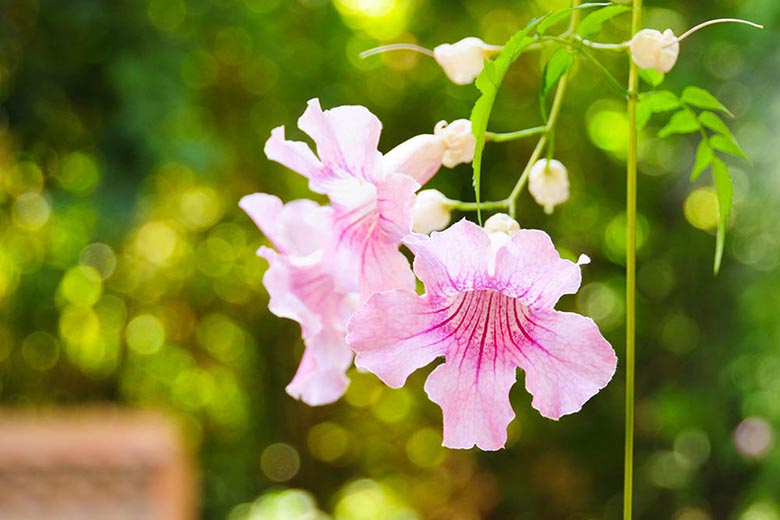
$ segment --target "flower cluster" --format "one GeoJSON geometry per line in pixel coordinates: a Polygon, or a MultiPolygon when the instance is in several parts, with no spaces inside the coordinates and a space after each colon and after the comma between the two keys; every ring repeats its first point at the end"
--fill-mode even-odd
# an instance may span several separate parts
{"type": "MultiPolygon", "coordinates": [[[[342,396],[349,382],[345,374],[356,352],[356,366],[373,372],[391,387],[402,386],[410,373],[441,356],[446,360],[431,373],[424,390],[443,409],[445,446],[496,450],[506,443],[506,427],[514,415],[508,397],[518,366],[526,372],[526,388],[534,397],[533,406],[552,420],[576,411],[611,379],[616,365],[615,353],[589,318],[553,310],[559,297],[576,291],[580,283],[580,265],[560,258],[547,234],[537,230],[521,230],[515,219],[503,214],[493,215],[482,228],[463,219],[441,232],[450,222],[451,202],[437,190],[416,191],[443,166],[450,167],[473,159],[475,143],[469,120],[438,123],[433,133],[415,136],[382,155],[378,150],[381,122],[363,106],[343,106],[324,111],[316,99],[311,101],[297,124],[316,144],[316,155],[306,143],[286,140],[283,126],[273,130],[264,150],[269,158],[308,178],[311,191],[326,195],[330,203],[324,207],[305,199],[284,204],[275,196],[259,193],[244,197],[240,204],[269,240],[274,249],[263,246],[258,252],[270,265],[264,277],[271,313],[299,322],[306,347],[299,369],[286,391],[312,406],[330,403],[342,396]],[[414,271],[398,247],[404,245],[414,254],[414,271]],[[425,286],[425,294],[415,292],[415,275],[425,286]]],[[[540,204],[551,206],[563,202],[568,195],[567,171],[555,160],[537,167],[530,178],[540,204]]]]}
{"type": "Polygon", "coordinates": [[[412,231],[416,191],[438,171],[442,164],[450,166],[472,159],[475,143],[467,120],[438,124],[434,133],[417,136],[399,145],[384,155],[377,150],[382,123],[369,111],[360,106],[343,106],[323,111],[317,99],[311,101],[297,124],[316,144],[317,156],[306,143],[287,140],[283,126],[274,129],[265,147],[267,157],[308,178],[311,191],[328,196],[330,204],[322,207],[310,200],[293,201],[285,205],[276,197],[261,193],[245,196],[239,205],[254,221],[276,249],[262,247],[257,253],[268,260],[270,266],[264,277],[264,284],[270,295],[269,309],[277,316],[293,319],[300,324],[306,349],[297,374],[286,390],[289,394],[311,405],[329,404],[342,396],[348,383],[345,373],[351,363],[352,352],[345,342],[346,322],[360,303],[376,292],[401,288],[414,289],[415,278],[404,255],[399,249],[402,238],[412,231]]]}

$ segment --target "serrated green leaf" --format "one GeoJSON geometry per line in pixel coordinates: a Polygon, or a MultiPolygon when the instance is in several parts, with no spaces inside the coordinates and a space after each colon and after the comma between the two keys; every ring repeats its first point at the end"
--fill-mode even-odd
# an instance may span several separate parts
{"type": "Polygon", "coordinates": [[[563,48],[559,48],[554,53],[545,67],[542,77],[541,97],[544,99],[552,88],[557,84],[560,79],[570,68],[574,60],[574,55],[570,52],[563,48]]]}
{"type": "Polygon", "coordinates": [[[711,136],[710,143],[713,149],[733,156],[742,158],[749,162],[751,162],[747,156],[733,137],[728,137],[721,134],[711,136]]]}
{"type": "Polygon", "coordinates": [[[717,98],[707,91],[701,88],[693,86],[689,86],[684,89],[681,98],[683,102],[689,105],[704,109],[721,111],[733,117],[733,114],[722,104],[717,99],[717,98]]]}
{"type": "Polygon", "coordinates": [[[662,84],[665,78],[665,75],[653,69],[640,69],[638,72],[640,78],[646,83],[655,88],[662,84]]]}
{"type": "Polygon", "coordinates": [[[716,248],[714,262],[714,273],[718,274],[720,267],[724,248],[725,240],[726,227],[732,204],[733,194],[733,188],[729,172],[725,163],[717,157],[713,157],[712,166],[713,176],[718,202],[718,225],[716,239],[716,248]]]}
{"type": "Polygon", "coordinates": [[[714,113],[709,111],[703,111],[697,116],[702,125],[719,134],[733,138],[733,137],[726,123],[718,116],[714,113]]]}
{"type": "Polygon", "coordinates": [[[684,109],[675,113],[670,120],[658,133],[658,137],[665,138],[674,134],[684,134],[697,132],[701,127],[695,115],[690,110],[684,109]]]}
{"type": "Polygon", "coordinates": [[[654,113],[662,113],[677,109],[681,106],[680,100],[672,93],[668,91],[654,91],[647,94],[647,98],[650,110],[654,113]]]}
{"type": "Polygon", "coordinates": [[[707,139],[702,139],[697,148],[696,152],[695,159],[690,178],[691,182],[695,181],[699,176],[712,162],[714,155],[713,151],[708,142],[707,139]]]}
{"type": "Polygon", "coordinates": [[[551,14],[542,20],[538,25],[536,30],[537,34],[542,35],[551,27],[557,23],[565,19],[575,10],[607,6],[612,5],[608,2],[604,2],[600,3],[587,3],[574,7],[567,8],[561,11],[551,14]]]}
{"type": "MultiPolygon", "coordinates": [[[[484,149],[485,135],[489,119],[499,87],[509,67],[534,40],[526,35],[544,19],[534,19],[523,29],[519,31],[506,43],[502,52],[492,61],[487,61],[475,83],[481,94],[473,107],[470,118],[472,125],[472,130],[476,143],[474,157],[472,161],[473,181],[477,205],[480,201],[480,190],[482,157],[484,149]]],[[[481,212],[478,207],[477,215],[481,224],[481,212]]]]}
{"type": "Polygon", "coordinates": [[[580,22],[577,33],[584,38],[597,33],[601,30],[604,23],[614,17],[620,14],[631,11],[628,6],[620,5],[610,5],[589,14],[580,22]]]}
{"type": "Polygon", "coordinates": [[[649,103],[647,98],[640,98],[636,106],[636,124],[638,129],[641,129],[645,127],[649,121],[652,115],[652,111],[650,108],[649,103]]]}

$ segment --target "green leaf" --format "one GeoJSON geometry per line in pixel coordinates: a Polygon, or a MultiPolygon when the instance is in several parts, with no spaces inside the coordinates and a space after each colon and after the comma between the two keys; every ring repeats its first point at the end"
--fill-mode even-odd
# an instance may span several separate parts
{"type": "Polygon", "coordinates": [[[665,75],[653,69],[640,69],[638,72],[641,79],[654,88],[662,84],[665,78],[665,75]]]}
{"type": "Polygon", "coordinates": [[[689,86],[684,89],[681,99],[685,103],[689,105],[704,109],[721,111],[733,117],[733,114],[723,105],[718,101],[716,97],[711,94],[707,91],[701,88],[693,86],[689,86]]]}
{"type": "Polygon", "coordinates": [[[485,139],[489,118],[501,83],[509,67],[534,40],[526,36],[543,19],[534,19],[523,29],[509,39],[500,55],[495,58],[495,60],[486,62],[484,68],[477,78],[475,83],[481,95],[473,107],[470,118],[472,125],[472,132],[475,137],[476,143],[474,157],[472,161],[473,175],[473,182],[478,210],[478,218],[481,224],[481,213],[479,209],[482,157],[484,149],[485,139]]]}
{"type": "Polygon", "coordinates": [[[608,2],[603,2],[601,3],[587,3],[574,7],[567,8],[555,13],[551,14],[543,19],[538,25],[536,30],[537,34],[542,35],[546,32],[547,29],[570,16],[571,12],[575,10],[591,8],[592,7],[602,7],[612,5],[608,2]]]}
{"type": "Polygon", "coordinates": [[[696,151],[695,159],[690,178],[691,182],[695,181],[706,168],[710,166],[714,157],[714,153],[709,144],[707,139],[702,139],[696,151]]]}
{"type": "Polygon", "coordinates": [[[640,98],[636,106],[636,120],[637,128],[641,129],[645,127],[649,121],[653,113],[650,107],[649,99],[645,97],[646,98],[640,98]]]}
{"type": "Polygon", "coordinates": [[[648,93],[646,98],[648,102],[650,110],[654,113],[662,113],[677,109],[681,106],[680,100],[672,92],[666,91],[655,91],[648,93]]]}
{"type": "Polygon", "coordinates": [[[750,160],[733,137],[728,137],[720,134],[710,137],[710,143],[712,148],[718,151],[729,154],[736,157],[740,157],[750,163],[750,160]]]}
{"type": "Polygon", "coordinates": [[[697,116],[702,125],[711,130],[722,135],[733,138],[733,137],[726,123],[718,116],[714,113],[709,111],[703,111],[697,116]]]}
{"type": "Polygon", "coordinates": [[[725,163],[717,157],[713,157],[712,168],[715,187],[717,195],[718,205],[718,225],[716,239],[716,248],[714,262],[714,272],[716,275],[719,271],[724,248],[725,240],[726,226],[731,208],[733,196],[733,189],[729,172],[725,163]]]}
{"type": "Polygon", "coordinates": [[[701,127],[694,113],[687,109],[683,109],[675,113],[667,124],[658,133],[658,137],[665,138],[674,134],[683,134],[692,133],[698,131],[701,127]]]}
{"type": "Polygon", "coordinates": [[[543,100],[552,88],[557,84],[560,79],[570,68],[574,60],[574,55],[570,52],[563,48],[559,48],[554,53],[545,67],[542,77],[542,86],[540,94],[543,100]]]}
{"type": "Polygon", "coordinates": [[[584,38],[597,33],[601,30],[604,23],[614,17],[620,14],[631,11],[628,6],[620,5],[610,5],[589,14],[580,22],[577,33],[584,38]]]}

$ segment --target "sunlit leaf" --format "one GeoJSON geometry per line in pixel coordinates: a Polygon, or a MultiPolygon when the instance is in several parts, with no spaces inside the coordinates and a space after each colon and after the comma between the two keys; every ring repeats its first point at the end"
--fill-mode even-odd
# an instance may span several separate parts
{"type": "Polygon", "coordinates": [[[645,97],[646,98],[640,98],[636,106],[636,124],[638,129],[641,129],[645,127],[649,121],[653,113],[650,106],[649,99],[645,97]]]}
{"type": "Polygon", "coordinates": [[[646,83],[655,88],[662,84],[665,78],[665,75],[653,69],[639,69],[639,77],[646,83]]]}
{"type": "Polygon", "coordinates": [[[712,169],[714,181],[718,202],[718,224],[716,240],[716,249],[714,261],[714,271],[716,275],[719,272],[724,248],[726,227],[732,204],[733,192],[733,188],[729,172],[725,163],[717,157],[714,157],[712,161],[712,169]]]}
{"type": "Polygon", "coordinates": [[[612,5],[608,2],[603,2],[601,3],[586,3],[575,7],[571,7],[555,13],[553,13],[546,17],[538,24],[536,32],[540,35],[542,35],[551,27],[557,23],[569,17],[572,11],[582,9],[607,6],[612,5]]]}
{"type": "Polygon", "coordinates": [[[733,137],[728,137],[721,134],[711,136],[710,141],[712,148],[721,152],[729,154],[733,156],[742,158],[749,162],[750,160],[733,137]]]}
{"type": "Polygon", "coordinates": [[[680,100],[672,92],[666,91],[654,91],[649,93],[648,93],[646,98],[650,109],[653,113],[661,113],[677,109],[681,106],[680,100]]]}
{"type": "Polygon", "coordinates": [[[610,5],[589,14],[580,22],[577,33],[584,38],[597,33],[601,30],[604,23],[614,17],[620,14],[631,11],[630,7],[622,5],[610,5]]]}
{"type": "MultiPolygon", "coordinates": [[[[476,202],[480,203],[480,191],[482,156],[484,151],[485,135],[489,119],[499,87],[509,67],[534,40],[526,35],[543,19],[534,19],[523,29],[510,38],[500,55],[494,61],[488,61],[480,74],[477,78],[475,83],[481,95],[473,107],[470,118],[476,142],[474,157],[472,162],[473,174],[473,183],[475,191],[476,202]]],[[[481,212],[478,207],[478,219],[481,224],[481,212]]]]}
{"type": "Polygon", "coordinates": [[[709,144],[707,139],[702,139],[697,148],[694,163],[690,177],[691,181],[695,181],[699,176],[712,162],[714,155],[713,151],[709,144]]]}
{"type": "Polygon", "coordinates": [[[712,112],[708,111],[703,111],[697,116],[702,125],[711,130],[724,136],[733,137],[727,125],[719,116],[712,112]]]}
{"type": "Polygon", "coordinates": [[[570,68],[574,60],[574,55],[570,52],[563,48],[559,48],[554,53],[545,67],[542,77],[541,98],[546,97],[550,90],[557,84],[560,79],[570,68]]]}
{"type": "Polygon", "coordinates": [[[733,114],[711,94],[707,91],[701,88],[693,86],[689,86],[684,89],[681,98],[683,102],[689,105],[704,109],[721,111],[728,114],[733,117],[733,114]]]}
{"type": "Polygon", "coordinates": [[[694,113],[687,109],[683,109],[675,113],[667,124],[658,133],[658,137],[665,138],[674,134],[683,134],[692,133],[698,131],[701,127],[694,113]]]}

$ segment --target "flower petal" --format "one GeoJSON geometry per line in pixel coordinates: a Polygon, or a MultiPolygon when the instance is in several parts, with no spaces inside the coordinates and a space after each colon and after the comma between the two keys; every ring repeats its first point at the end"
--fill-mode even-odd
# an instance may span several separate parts
{"type": "Polygon", "coordinates": [[[305,338],[306,347],[301,362],[293,379],[286,388],[287,393],[291,396],[302,401],[311,406],[319,406],[337,401],[346,391],[349,381],[345,374],[352,362],[352,352],[345,343],[344,335],[335,334],[331,331],[325,331],[310,338],[305,338]]]}
{"type": "Polygon", "coordinates": [[[341,268],[333,268],[339,278],[339,286],[347,286],[350,279],[359,279],[360,291],[364,300],[374,292],[401,288],[414,289],[414,276],[405,257],[398,249],[401,237],[410,231],[412,221],[412,210],[417,182],[404,174],[391,174],[377,185],[353,179],[335,182],[331,197],[335,207],[334,223],[338,239],[338,247],[334,254],[334,263],[341,268]]]}
{"type": "Polygon", "coordinates": [[[493,255],[489,238],[482,228],[464,219],[463,219],[444,231],[431,233],[430,237],[419,234],[407,235],[402,241],[415,253],[414,272],[425,283],[426,291],[437,294],[451,294],[459,291],[486,288],[490,288],[488,269],[493,255]]]}
{"type": "Polygon", "coordinates": [[[321,193],[318,183],[324,174],[322,165],[306,143],[286,140],[284,125],[272,130],[271,137],[266,141],[264,152],[269,159],[279,163],[309,179],[312,190],[321,193]]]}
{"type": "Polygon", "coordinates": [[[398,289],[414,290],[415,285],[415,278],[409,263],[405,256],[398,249],[394,244],[378,241],[368,242],[360,257],[361,281],[360,288],[361,302],[376,292],[398,289]]]}
{"type": "Polygon", "coordinates": [[[406,175],[395,173],[390,173],[377,186],[377,206],[380,216],[380,225],[383,237],[399,246],[402,238],[411,231],[413,222],[413,209],[415,201],[415,193],[420,186],[416,180],[406,175]]]}
{"type": "Polygon", "coordinates": [[[428,134],[422,134],[414,137],[400,144],[383,156],[383,169],[385,174],[396,173],[403,173],[415,179],[420,185],[424,185],[440,169],[445,150],[444,139],[439,136],[428,134]]]}
{"type": "Polygon", "coordinates": [[[520,230],[497,251],[495,263],[495,285],[497,290],[520,299],[528,307],[551,310],[562,295],[575,293],[581,282],[580,266],[570,261],[561,259],[549,236],[541,230],[520,230]]]}
{"type": "Polygon", "coordinates": [[[269,260],[269,268],[263,276],[263,283],[269,294],[269,310],[278,317],[292,319],[300,324],[304,337],[320,333],[324,325],[323,320],[329,312],[329,300],[333,294],[333,281],[321,272],[321,264],[312,262],[308,265],[294,265],[286,256],[278,254],[269,248],[261,247],[257,254],[269,260]]]}
{"type": "Polygon", "coordinates": [[[296,256],[306,256],[324,249],[332,239],[331,227],[333,211],[330,207],[320,206],[313,201],[304,199],[290,202],[285,205],[278,197],[262,193],[256,193],[242,197],[238,204],[250,217],[258,227],[279,252],[296,256]]]}
{"type": "Polygon", "coordinates": [[[450,448],[470,448],[475,445],[484,450],[496,450],[504,447],[507,437],[507,426],[515,417],[509,398],[509,392],[516,379],[516,368],[513,364],[500,361],[493,365],[485,361],[493,356],[494,346],[484,351],[469,349],[460,361],[449,359],[432,372],[425,383],[425,390],[431,400],[441,406],[444,424],[443,445],[450,448]],[[480,353],[484,356],[480,362],[480,353]]]}
{"type": "Polygon", "coordinates": [[[363,106],[340,106],[323,112],[318,99],[313,99],[308,102],[308,107],[298,122],[299,127],[316,142],[318,154],[324,166],[323,174],[321,180],[326,181],[349,177],[354,177],[370,181],[376,180],[380,177],[376,169],[380,167],[381,155],[377,150],[381,128],[381,123],[375,115],[363,106]]]}
{"type": "Polygon", "coordinates": [[[420,296],[409,290],[393,290],[372,295],[352,317],[347,326],[347,341],[356,353],[355,363],[357,367],[373,372],[388,385],[395,388],[401,387],[412,372],[426,365],[445,352],[446,329],[431,325],[446,320],[451,307],[444,299],[433,296],[420,296]]]}
{"type": "Polygon", "coordinates": [[[532,406],[544,416],[553,419],[579,411],[584,404],[610,381],[616,369],[617,359],[609,343],[603,338],[594,322],[589,318],[573,313],[555,311],[543,313],[524,313],[518,308],[519,319],[513,327],[522,352],[518,360],[526,375],[526,388],[533,396],[532,406]]]}

